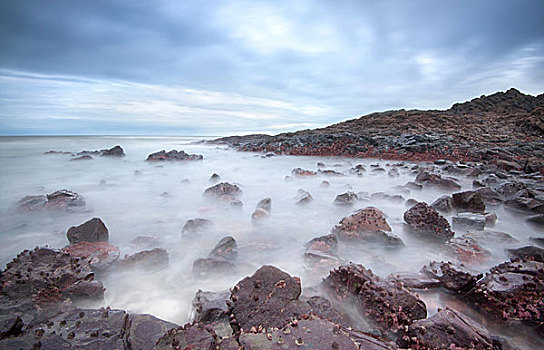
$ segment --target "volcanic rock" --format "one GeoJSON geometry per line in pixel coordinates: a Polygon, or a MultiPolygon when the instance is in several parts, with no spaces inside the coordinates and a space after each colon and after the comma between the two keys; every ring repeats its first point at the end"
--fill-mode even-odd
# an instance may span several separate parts
{"type": "Polygon", "coordinates": [[[471,191],[463,191],[465,192],[454,193],[452,196],[452,204],[455,209],[459,211],[468,211],[477,213],[481,213],[485,212],[486,207],[482,196],[479,192],[471,191]]]}
{"type": "Polygon", "coordinates": [[[404,220],[410,227],[411,231],[423,237],[438,241],[446,241],[454,236],[454,232],[451,231],[448,221],[443,217],[433,208],[422,202],[420,202],[408,210],[404,214],[404,220]]]}
{"type": "Polygon", "coordinates": [[[125,155],[124,151],[121,146],[117,145],[109,149],[103,150],[101,152],[101,156],[118,157],[124,157],[125,155]]]}
{"type": "Polygon", "coordinates": [[[241,189],[237,185],[228,183],[227,182],[223,182],[209,188],[204,191],[204,196],[209,197],[219,198],[226,195],[235,198],[241,195],[242,193],[241,189]]]}
{"type": "Polygon", "coordinates": [[[454,264],[450,262],[439,262],[433,261],[421,269],[421,272],[434,279],[439,280],[446,289],[455,293],[461,294],[465,293],[475,286],[477,281],[482,277],[482,275],[468,268],[462,264],[454,264]]]}
{"type": "Polygon", "coordinates": [[[535,261],[539,262],[544,263],[544,249],[533,246],[526,246],[521,248],[513,249],[507,249],[507,252],[510,258],[517,259],[535,261]]]}
{"type": "Polygon", "coordinates": [[[163,150],[158,152],[150,154],[146,160],[149,161],[183,161],[200,160],[204,159],[202,155],[192,154],[188,154],[182,150],[178,151],[176,150],[172,150],[168,152],[163,150]]]}
{"type": "Polygon", "coordinates": [[[230,261],[220,257],[209,257],[207,258],[200,258],[194,261],[192,270],[194,275],[200,278],[208,278],[214,275],[228,273],[235,271],[235,265],[230,261]]]}
{"type": "Polygon", "coordinates": [[[306,191],[299,188],[297,196],[295,197],[296,203],[294,204],[299,205],[305,205],[313,201],[313,198],[309,192],[306,191]]]}
{"type": "Polygon", "coordinates": [[[202,290],[198,290],[192,302],[193,312],[195,321],[206,324],[214,322],[228,321],[229,315],[229,308],[227,304],[230,297],[230,291],[228,290],[221,292],[203,292],[202,290]]]}
{"type": "Polygon", "coordinates": [[[221,239],[212,250],[209,254],[209,257],[214,258],[222,258],[227,260],[232,261],[236,259],[238,255],[237,244],[234,238],[230,236],[226,236],[221,239]]]}
{"type": "Polygon", "coordinates": [[[441,282],[437,279],[431,277],[421,272],[415,273],[402,271],[404,272],[399,272],[393,273],[388,276],[386,280],[392,282],[402,282],[404,287],[419,289],[430,289],[437,288],[441,286],[441,282]]]}
{"type": "Polygon", "coordinates": [[[18,201],[18,210],[31,211],[47,209],[62,210],[71,211],[81,209],[85,207],[85,201],[83,197],[77,193],[66,190],[60,190],[47,195],[27,196],[18,201]]]}
{"type": "Polygon", "coordinates": [[[452,223],[454,228],[460,230],[464,229],[465,230],[484,230],[486,223],[486,217],[485,215],[469,213],[460,213],[452,218],[452,223]]]}
{"type": "Polygon", "coordinates": [[[68,229],[67,234],[68,241],[72,244],[82,242],[84,241],[89,242],[107,242],[109,239],[109,235],[108,230],[103,222],[100,218],[93,218],[78,226],[74,226],[68,229]]]}
{"type": "Polygon", "coordinates": [[[166,250],[161,248],[157,248],[150,250],[145,250],[126,257],[123,259],[117,261],[115,265],[117,268],[125,270],[128,269],[138,269],[150,271],[155,271],[167,267],[169,262],[169,258],[168,254],[166,250]]]}
{"type": "Polygon", "coordinates": [[[440,197],[431,204],[431,207],[435,209],[440,212],[446,213],[450,212],[453,208],[452,201],[452,197],[447,195],[443,195],[445,196],[440,197]]]}
{"type": "Polygon", "coordinates": [[[62,251],[69,254],[74,257],[83,259],[88,262],[92,269],[96,272],[104,271],[118,259],[120,254],[119,248],[106,242],[91,242],[83,241],[78,243],[72,244],[62,249],[62,251]]]}
{"type": "Polygon", "coordinates": [[[317,174],[316,172],[300,168],[296,168],[291,171],[291,172],[293,176],[300,177],[309,177],[316,176],[317,174]]]}
{"type": "Polygon", "coordinates": [[[466,264],[478,264],[487,261],[491,257],[491,253],[480,246],[472,237],[465,235],[459,237],[455,237],[446,242],[444,246],[445,249],[450,251],[451,254],[459,261],[466,264]]]}
{"type": "Polygon", "coordinates": [[[461,186],[451,179],[442,178],[440,175],[436,174],[429,173],[425,171],[420,171],[417,176],[415,180],[416,184],[417,183],[425,185],[423,186],[436,187],[443,190],[453,190],[460,189],[461,186]]]}

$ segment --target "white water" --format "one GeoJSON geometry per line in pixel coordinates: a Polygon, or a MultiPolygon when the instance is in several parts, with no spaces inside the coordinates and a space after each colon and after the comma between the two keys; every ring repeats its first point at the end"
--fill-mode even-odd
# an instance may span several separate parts
{"type": "MultiPolygon", "coordinates": [[[[65,233],[70,226],[78,225],[93,217],[101,217],[110,231],[110,243],[120,247],[122,255],[138,251],[128,243],[135,237],[143,235],[159,238],[170,257],[169,267],[156,273],[130,272],[107,276],[102,280],[107,288],[104,305],[140,313],[147,313],[178,323],[188,322],[192,298],[198,289],[219,291],[230,288],[240,279],[251,274],[263,264],[272,264],[302,279],[303,288],[317,284],[326,274],[326,269],[316,272],[305,267],[303,261],[304,243],[315,237],[326,234],[343,217],[360,208],[374,205],[386,213],[393,232],[405,241],[406,247],[395,250],[356,249],[343,257],[363,264],[384,277],[395,271],[417,271],[428,261],[446,259],[435,246],[426,244],[403,231],[403,214],[407,209],[403,201],[372,200],[347,209],[333,205],[335,196],[348,190],[396,194],[430,203],[444,193],[427,190],[402,193],[394,188],[416,178],[407,168],[398,168],[402,176],[393,178],[384,173],[372,173],[370,164],[380,163],[386,169],[391,168],[386,161],[337,158],[278,156],[266,158],[250,153],[240,153],[226,148],[192,143],[200,138],[174,137],[6,137],[0,138],[0,190],[2,197],[0,204],[0,261],[3,266],[22,250],[45,245],[59,249],[68,244],[65,233]],[[17,214],[14,210],[15,202],[26,195],[46,194],[60,189],[69,189],[84,196],[90,213],[44,214],[17,214]],[[235,274],[202,280],[192,277],[192,263],[196,258],[205,257],[219,239],[226,235],[234,235],[239,245],[238,270],[235,274]],[[206,200],[202,195],[205,189],[213,185],[208,179],[215,172],[225,181],[241,184],[243,211],[237,211],[206,200]],[[298,167],[316,171],[318,161],[325,162],[327,168],[346,173],[349,168],[362,162],[368,171],[364,176],[328,177],[322,176],[286,181],[285,176],[298,167]],[[74,152],[108,148],[120,144],[128,155],[121,159],[98,157],[89,161],[70,162],[70,155],[44,155],[44,151],[53,150],[74,152]],[[170,163],[145,162],[147,155],[163,149],[175,149],[204,155],[204,161],[170,163]],[[181,229],[187,219],[202,217],[214,220],[216,230],[197,240],[182,240],[181,229]],[[253,227],[250,217],[257,202],[264,197],[272,197],[272,215],[262,226],[253,227]],[[298,188],[310,191],[315,201],[304,207],[294,205],[298,188]],[[327,188],[319,187],[324,179],[332,185],[327,188]]],[[[499,208],[492,208],[499,216],[499,221],[493,229],[509,233],[521,242],[515,246],[527,245],[529,236],[539,235],[535,228],[526,224],[518,215],[499,208]]],[[[481,270],[507,259],[502,246],[490,247],[494,256],[481,270]]],[[[472,179],[460,177],[463,190],[471,189],[472,179]]]]}

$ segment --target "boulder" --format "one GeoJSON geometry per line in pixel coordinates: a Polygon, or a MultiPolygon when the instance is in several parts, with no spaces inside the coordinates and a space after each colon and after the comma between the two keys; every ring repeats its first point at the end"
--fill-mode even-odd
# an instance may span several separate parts
{"type": "Polygon", "coordinates": [[[345,175],[339,172],[332,170],[323,170],[319,169],[318,172],[319,175],[321,175],[335,177],[344,177],[345,175]]]}
{"type": "Polygon", "coordinates": [[[101,156],[116,157],[124,157],[125,155],[124,151],[121,146],[117,145],[109,149],[102,150],[101,152],[101,156]]]}
{"type": "Polygon", "coordinates": [[[70,161],[77,161],[86,160],[90,160],[95,159],[90,155],[82,155],[84,156],[80,156],[75,158],[70,159],[70,161]]]}
{"type": "Polygon", "coordinates": [[[74,226],[69,228],[67,232],[67,237],[71,245],[72,244],[82,242],[107,242],[109,239],[109,235],[108,230],[103,222],[100,218],[93,218],[78,226],[74,226]]]}
{"type": "Polygon", "coordinates": [[[544,249],[534,246],[526,246],[521,248],[513,249],[507,249],[508,256],[513,259],[518,259],[532,261],[536,261],[544,263],[544,249]]]}
{"type": "Polygon", "coordinates": [[[158,340],[171,329],[176,328],[176,324],[162,320],[151,315],[145,314],[129,314],[127,322],[125,326],[126,331],[125,335],[126,339],[126,349],[153,349],[158,340]]]}
{"type": "Polygon", "coordinates": [[[358,196],[354,192],[348,191],[348,192],[341,194],[337,195],[334,201],[335,206],[336,205],[345,206],[351,206],[355,204],[358,200],[358,196]]]}
{"type": "Polygon", "coordinates": [[[256,206],[256,209],[260,208],[263,209],[268,212],[271,212],[271,198],[267,197],[259,201],[256,206]]]}
{"type": "Polygon", "coordinates": [[[204,156],[195,154],[188,154],[182,150],[178,151],[176,150],[172,150],[168,152],[164,150],[158,152],[150,154],[146,160],[149,161],[183,161],[202,160],[204,156]]]}
{"type": "Polygon", "coordinates": [[[491,253],[487,250],[481,247],[476,240],[466,235],[464,235],[459,237],[455,237],[446,242],[444,246],[445,249],[450,251],[450,253],[454,258],[463,263],[468,264],[479,264],[485,262],[491,258],[491,253]]]}
{"type": "Polygon", "coordinates": [[[213,183],[216,183],[220,181],[221,180],[221,176],[215,173],[213,173],[210,177],[209,181],[213,183]]]}
{"type": "Polygon", "coordinates": [[[214,322],[224,322],[229,320],[229,308],[227,304],[230,297],[230,291],[228,290],[221,292],[205,292],[199,289],[192,302],[193,313],[195,321],[206,324],[214,322]]]}
{"type": "Polygon", "coordinates": [[[242,191],[237,185],[228,183],[227,182],[223,182],[209,188],[204,191],[204,197],[219,198],[223,196],[227,196],[235,198],[241,195],[242,191]]]}
{"type": "Polygon", "coordinates": [[[441,282],[437,279],[429,276],[421,272],[413,272],[401,271],[389,275],[386,280],[392,282],[402,282],[403,286],[410,288],[419,289],[432,289],[441,287],[441,282]]]}
{"type": "Polygon", "coordinates": [[[462,264],[456,264],[449,262],[439,262],[433,261],[421,269],[421,272],[429,277],[440,281],[443,287],[452,292],[460,294],[464,294],[475,286],[477,282],[483,275],[468,268],[462,264]]]}
{"type": "Polygon", "coordinates": [[[467,233],[462,237],[469,237],[481,244],[488,245],[510,245],[518,242],[519,241],[510,235],[510,234],[498,231],[486,229],[484,230],[472,230],[467,233]]]}
{"type": "Polygon", "coordinates": [[[306,248],[309,250],[318,251],[326,253],[333,253],[336,251],[338,244],[337,235],[333,234],[323,236],[319,237],[313,239],[306,244],[306,248]]]}
{"type": "Polygon", "coordinates": [[[482,199],[485,204],[490,205],[497,205],[503,202],[501,195],[492,189],[488,187],[483,187],[476,190],[476,192],[480,194],[482,199]]]}
{"type": "Polygon", "coordinates": [[[218,274],[222,274],[229,273],[235,271],[235,265],[230,261],[223,258],[210,257],[206,258],[200,258],[194,261],[192,271],[194,275],[200,278],[208,278],[218,274]]]}
{"type": "Polygon", "coordinates": [[[145,250],[126,257],[116,262],[115,267],[123,270],[130,269],[139,269],[149,271],[155,271],[167,267],[169,262],[169,256],[166,250],[161,248],[156,248],[151,250],[145,250]]]}
{"type": "Polygon", "coordinates": [[[294,204],[299,205],[305,205],[313,201],[313,198],[309,192],[306,191],[299,188],[297,196],[295,197],[296,203],[294,204]]]}
{"type": "Polygon", "coordinates": [[[445,196],[440,197],[431,204],[431,207],[435,209],[440,212],[447,213],[449,213],[453,208],[452,201],[452,197],[447,195],[443,195],[445,196]]]}
{"type": "Polygon", "coordinates": [[[433,208],[422,202],[419,203],[407,210],[404,214],[404,221],[409,225],[411,232],[415,233],[425,238],[438,241],[445,241],[453,237],[454,235],[447,220],[443,217],[433,208]]]}
{"type": "Polygon", "coordinates": [[[440,311],[436,314],[426,319],[417,321],[410,325],[406,331],[399,335],[397,343],[401,348],[422,349],[494,349],[491,334],[481,325],[464,315],[451,309],[447,309],[440,311]]]}
{"type": "Polygon", "coordinates": [[[164,350],[181,349],[188,350],[195,349],[193,350],[202,349],[216,349],[216,343],[215,339],[217,336],[211,328],[199,323],[195,323],[191,324],[186,324],[185,326],[171,329],[158,340],[153,350],[164,350]]]}
{"type": "Polygon", "coordinates": [[[351,300],[356,303],[356,309],[383,332],[387,334],[395,334],[400,329],[419,319],[425,318],[427,314],[425,303],[400,284],[384,280],[373,274],[371,270],[367,270],[361,265],[351,263],[332,270],[322,283],[325,290],[334,298],[347,301],[351,300]]]}
{"type": "Polygon", "coordinates": [[[415,182],[423,185],[429,187],[435,187],[444,190],[454,190],[462,188],[458,183],[451,179],[443,178],[439,174],[434,174],[424,171],[420,171],[416,177],[415,182]]]}
{"type": "Polygon", "coordinates": [[[191,219],[187,220],[182,229],[182,237],[197,237],[201,235],[206,232],[210,231],[214,226],[213,222],[210,220],[202,218],[191,219]]]}
{"type": "Polygon", "coordinates": [[[452,194],[452,204],[455,209],[459,211],[468,211],[477,213],[481,213],[485,212],[486,207],[482,196],[479,192],[471,191],[465,191],[452,194]]]}
{"type": "Polygon", "coordinates": [[[481,214],[467,213],[460,213],[453,217],[452,218],[452,223],[454,228],[460,230],[484,230],[486,223],[486,216],[481,214]]]}
{"type": "Polygon", "coordinates": [[[120,254],[119,248],[106,242],[91,242],[83,241],[78,243],[72,244],[62,249],[62,251],[69,254],[73,257],[82,259],[89,263],[94,272],[99,272],[104,271],[118,259],[120,254]]]}
{"type": "Polygon", "coordinates": [[[18,201],[18,209],[24,211],[33,211],[46,209],[71,211],[84,209],[86,204],[84,198],[80,195],[74,192],[66,190],[59,190],[47,195],[27,196],[18,201]]]}
{"type": "Polygon", "coordinates": [[[256,208],[251,217],[252,221],[253,224],[256,225],[262,221],[270,217],[270,213],[266,210],[262,208],[256,208]]]}

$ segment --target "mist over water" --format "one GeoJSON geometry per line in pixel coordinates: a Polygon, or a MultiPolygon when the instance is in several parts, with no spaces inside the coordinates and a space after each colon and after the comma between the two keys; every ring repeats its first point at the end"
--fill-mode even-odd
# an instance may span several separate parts
{"type": "MultiPolygon", "coordinates": [[[[180,324],[190,321],[191,302],[198,289],[220,291],[229,288],[264,264],[270,264],[302,279],[303,292],[320,282],[328,273],[328,268],[314,269],[304,264],[305,243],[313,238],[327,234],[344,216],[371,205],[382,210],[395,234],[402,238],[407,246],[395,249],[382,249],[360,246],[344,247],[342,258],[361,264],[383,277],[395,271],[418,271],[425,264],[433,260],[450,260],[437,246],[420,240],[403,229],[403,214],[408,208],[403,201],[379,199],[362,200],[352,207],[340,207],[332,204],[336,196],[349,190],[356,192],[400,194],[406,199],[410,198],[431,203],[441,195],[451,193],[426,189],[408,193],[395,188],[416,178],[409,166],[399,167],[400,177],[388,177],[387,172],[396,162],[345,158],[276,156],[267,158],[257,154],[236,152],[228,148],[194,143],[202,138],[178,137],[6,137],[0,138],[0,189],[2,196],[0,203],[0,259],[2,267],[22,250],[45,245],[55,248],[67,246],[66,230],[93,217],[100,217],[109,229],[110,243],[120,247],[122,257],[146,249],[129,243],[137,236],[151,236],[157,238],[170,255],[169,267],[159,271],[121,271],[98,277],[107,288],[103,305],[152,315],[180,324]],[[88,211],[72,213],[18,213],[15,209],[17,201],[27,195],[47,194],[61,189],[75,191],[85,198],[88,211]],[[234,236],[238,244],[239,250],[235,273],[202,279],[192,275],[193,260],[206,256],[220,239],[228,235],[234,236]],[[203,197],[204,190],[215,184],[209,181],[213,173],[219,174],[222,181],[238,184],[242,190],[243,209],[238,210],[218,201],[211,201],[203,197]],[[120,144],[128,155],[123,158],[96,157],[92,160],[70,162],[70,155],[55,154],[43,155],[48,150],[75,152],[109,148],[120,144]],[[176,162],[145,162],[148,154],[162,150],[176,149],[204,155],[204,161],[176,162]],[[186,220],[199,217],[213,220],[214,229],[198,238],[182,238],[181,230],[186,220]],[[317,171],[317,162],[326,163],[325,167],[348,175],[344,177],[319,176],[286,180],[294,167],[317,171]],[[258,201],[266,197],[272,198],[271,216],[259,225],[252,225],[251,216],[258,201]],[[295,198],[299,189],[307,190],[315,200],[304,206],[297,206],[295,198]],[[358,164],[364,164],[367,170],[363,176],[349,175],[347,170],[358,164]],[[371,164],[380,164],[386,172],[373,172],[371,164]],[[329,188],[320,186],[323,180],[330,182],[329,188]]],[[[527,237],[540,235],[536,228],[525,223],[521,215],[490,206],[487,210],[496,212],[499,219],[493,230],[509,233],[519,241],[514,247],[530,244],[527,237]]],[[[484,247],[492,252],[492,258],[482,265],[473,267],[482,271],[507,259],[502,245],[484,247]]],[[[459,181],[465,191],[472,188],[472,180],[459,175],[459,181]]],[[[427,306],[431,315],[437,311],[434,304],[427,306]]],[[[456,236],[465,233],[456,230],[456,236]]]]}

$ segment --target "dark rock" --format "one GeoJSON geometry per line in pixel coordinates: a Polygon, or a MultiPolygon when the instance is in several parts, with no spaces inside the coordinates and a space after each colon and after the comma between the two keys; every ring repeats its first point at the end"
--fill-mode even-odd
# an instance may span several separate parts
{"type": "Polygon", "coordinates": [[[219,175],[215,173],[213,173],[210,177],[209,181],[213,183],[215,183],[221,180],[221,179],[220,175],[219,175]]]}
{"type": "Polygon", "coordinates": [[[18,210],[31,211],[47,209],[71,211],[81,209],[85,207],[85,201],[83,197],[77,193],[66,190],[60,190],[47,195],[27,196],[18,201],[18,210]]]}
{"type": "Polygon", "coordinates": [[[82,242],[84,241],[89,242],[107,242],[109,239],[109,235],[108,230],[103,222],[100,218],[93,218],[78,226],[74,226],[69,228],[67,232],[67,238],[71,244],[82,242]]]}
{"type": "Polygon", "coordinates": [[[529,241],[530,240],[536,244],[541,246],[544,247],[544,237],[529,237],[529,241]]]}
{"type": "Polygon", "coordinates": [[[260,208],[263,209],[268,212],[271,212],[271,198],[267,197],[259,201],[256,207],[256,208],[260,208]]]}
{"type": "Polygon", "coordinates": [[[229,317],[229,308],[227,304],[230,297],[230,291],[228,290],[221,292],[203,292],[202,290],[198,290],[192,302],[194,320],[206,324],[216,322],[228,321],[229,317]]]}
{"type": "Polygon", "coordinates": [[[287,322],[297,317],[310,311],[310,306],[298,299],[301,292],[300,279],[292,277],[288,274],[272,266],[265,265],[258,269],[251,277],[247,277],[242,280],[232,289],[231,298],[232,305],[230,311],[233,316],[231,324],[235,330],[242,329],[247,332],[256,329],[274,327],[281,327],[287,322]]]}
{"type": "Polygon", "coordinates": [[[441,286],[441,282],[437,279],[430,277],[427,275],[420,272],[419,273],[407,272],[396,272],[388,276],[386,280],[392,282],[402,282],[404,287],[419,289],[432,289],[437,288],[441,286]]]}
{"type": "Polygon", "coordinates": [[[332,170],[318,170],[318,174],[321,175],[335,177],[344,177],[345,175],[339,172],[332,170]]]}
{"type": "Polygon", "coordinates": [[[417,204],[418,203],[419,203],[416,199],[410,198],[406,200],[405,205],[406,207],[410,208],[417,204]]]}
{"type": "Polygon", "coordinates": [[[204,196],[218,198],[222,196],[227,196],[236,198],[242,194],[241,189],[236,185],[225,182],[223,182],[209,188],[204,191],[204,196]]]}
{"type": "Polygon", "coordinates": [[[436,187],[445,190],[456,190],[462,187],[454,181],[450,179],[443,178],[437,174],[432,174],[425,171],[420,171],[417,176],[415,180],[416,183],[422,184],[425,186],[436,187]]]}
{"type": "Polygon", "coordinates": [[[69,254],[73,257],[82,259],[89,263],[89,264],[94,271],[99,272],[106,270],[110,266],[119,258],[120,253],[119,248],[106,242],[91,242],[83,241],[78,243],[72,244],[61,250],[69,254]]]}
{"type": "Polygon", "coordinates": [[[493,347],[493,341],[489,332],[481,325],[466,316],[450,309],[440,311],[431,317],[423,320],[419,320],[408,326],[408,330],[400,335],[397,341],[398,345],[403,348],[422,349],[487,349],[491,350],[493,347]]]}
{"type": "Polygon", "coordinates": [[[334,201],[334,204],[344,206],[351,206],[355,204],[358,200],[358,196],[354,192],[348,191],[348,192],[341,194],[337,195],[334,201]]]}
{"type": "Polygon", "coordinates": [[[330,272],[328,277],[322,283],[325,289],[335,298],[352,300],[356,302],[357,308],[367,318],[387,334],[395,334],[399,329],[427,316],[427,311],[424,303],[400,284],[383,280],[361,265],[352,264],[341,266],[330,272]]]}
{"type": "Polygon", "coordinates": [[[404,197],[401,195],[400,194],[392,195],[382,192],[376,192],[371,194],[371,198],[376,199],[388,200],[393,201],[400,202],[404,202],[404,197]]]}
{"type": "Polygon", "coordinates": [[[445,249],[450,251],[450,254],[454,257],[459,261],[463,263],[470,264],[477,264],[482,263],[486,261],[491,257],[491,253],[483,248],[478,244],[476,240],[469,236],[464,235],[459,237],[455,237],[446,242],[444,246],[445,249]]]}
{"type": "Polygon", "coordinates": [[[445,196],[440,197],[431,204],[431,207],[435,209],[440,212],[446,213],[450,212],[453,208],[452,203],[452,197],[447,195],[443,195],[445,196]]]}
{"type": "Polygon", "coordinates": [[[236,259],[238,255],[238,252],[236,240],[230,236],[226,236],[219,241],[210,253],[209,256],[211,258],[223,258],[227,260],[232,261],[236,259]]]}
{"type": "Polygon", "coordinates": [[[235,271],[235,265],[230,261],[223,258],[209,257],[207,258],[200,258],[194,261],[192,270],[194,275],[200,278],[207,278],[219,274],[229,273],[235,271]]]}
{"type": "Polygon", "coordinates": [[[404,214],[404,220],[409,226],[411,231],[423,237],[439,241],[446,241],[454,236],[454,232],[451,231],[448,221],[443,217],[433,208],[422,202],[420,202],[408,210],[404,214]]]}
{"type": "Polygon", "coordinates": [[[169,262],[169,258],[168,254],[166,250],[161,248],[156,248],[151,250],[145,250],[134,254],[123,259],[119,260],[115,264],[117,268],[122,269],[138,269],[150,271],[153,271],[167,267],[169,262]]]}
{"type": "Polygon", "coordinates": [[[204,349],[209,350],[214,349],[217,344],[214,338],[217,337],[214,331],[205,325],[198,323],[190,324],[170,330],[158,340],[153,350],[169,350],[178,349],[191,350],[204,349]]]}
{"type": "Polygon", "coordinates": [[[477,192],[473,191],[463,191],[465,192],[454,193],[452,196],[452,204],[455,209],[459,211],[468,211],[477,213],[481,213],[485,212],[486,207],[481,194],[477,192]]]}
{"type": "Polygon", "coordinates": [[[534,224],[540,226],[544,226],[544,214],[538,214],[529,217],[526,219],[529,223],[534,224]]]}
{"type": "Polygon", "coordinates": [[[214,226],[213,222],[210,220],[202,218],[191,219],[187,220],[182,229],[182,237],[197,237],[206,232],[210,231],[214,226]]]}
{"type": "Polygon", "coordinates": [[[485,221],[487,226],[494,226],[498,220],[498,217],[496,213],[486,213],[484,214],[485,218],[485,221]]]}
{"type": "Polygon", "coordinates": [[[176,324],[159,319],[151,315],[145,314],[130,314],[128,317],[128,323],[126,326],[126,349],[152,349],[160,338],[169,330],[177,327],[176,324]]]}
{"type": "Polygon", "coordinates": [[[320,187],[322,188],[326,188],[330,186],[330,183],[327,181],[325,180],[321,182],[320,187]]]}
{"type": "Polygon", "coordinates": [[[463,236],[469,237],[482,244],[493,245],[507,245],[519,242],[518,240],[506,233],[498,231],[491,230],[485,229],[487,230],[480,230],[470,231],[463,236]]]}
{"type": "Polygon", "coordinates": [[[291,172],[293,176],[300,177],[307,177],[316,176],[317,174],[316,172],[300,168],[296,168],[291,171],[291,172]]]}
{"type": "Polygon", "coordinates": [[[103,150],[101,152],[101,156],[118,157],[124,157],[125,155],[124,151],[121,146],[117,145],[109,149],[103,150]]]}
{"type": "Polygon", "coordinates": [[[306,191],[299,188],[297,196],[295,197],[296,203],[294,204],[299,205],[305,205],[313,201],[313,198],[309,192],[306,191]]]}
{"type": "Polygon", "coordinates": [[[508,182],[499,186],[496,190],[497,193],[505,200],[511,199],[514,195],[520,191],[528,189],[527,188],[526,184],[515,182],[508,182]]]}
{"type": "Polygon", "coordinates": [[[513,249],[507,249],[507,252],[510,258],[517,259],[525,260],[536,261],[544,263],[544,249],[533,246],[526,246],[521,248],[513,249]]]}
{"type": "Polygon", "coordinates": [[[496,205],[501,203],[502,202],[502,198],[500,194],[488,187],[483,187],[476,190],[476,192],[480,194],[484,203],[488,204],[489,205],[496,205]]]}
{"type": "Polygon", "coordinates": [[[457,265],[450,262],[437,262],[433,261],[421,269],[421,272],[434,279],[439,280],[446,289],[455,293],[463,294],[467,292],[476,285],[477,282],[483,275],[469,269],[462,264],[457,265]]]}
{"type": "Polygon", "coordinates": [[[452,218],[452,224],[455,229],[474,230],[484,230],[486,223],[486,219],[485,215],[469,213],[460,213],[452,218]]]}
{"type": "Polygon", "coordinates": [[[262,208],[257,208],[253,213],[251,217],[252,221],[253,224],[256,225],[266,219],[270,217],[270,213],[264,209],[262,208]]]}
{"type": "Polygon", "coordinates": [[[204,159],[202,155],[192,154],[188,154],[182,150],[178,151],[176,150],[172,150],[168,152],[163,150],[158,152],[150,154],[146,160],[149,161],[183,161],[200,160],[204,159]]]}
{"type": "Polygon", "coordinates": [[[303,299],[311,306],[311,313],[329,321],[345,326],[349,326],[349,321],[343,316],[341,312],[334,308],[330,301],[322,296],[316,295],[309,298],[303,299]]]}
{"type": "Polygon", "coordinates": [[[70,161],[74,161],[87,160],[92,160],[93,158],[92,156],[88,155],[84,155],[82,156],[70,159],[70,161]]]}
{"type": "Polygon", "coordinates": [[[0,317],[0,340],[2,340],[11,337],[16,337],[20,335],[22,331],[24,324],[22,319],[18,316],[14,316],[8,315],[7,317],[5,316],[0,317]]]}
{"type": "Polygon", "coordinates": [[[306,248],[310,250],[316,251],[320,251],[326,253],[334,253],[338,245],[337,235],[333,234],[323,236],[319,237],[313,239],[306,244],[306,248]]]}

